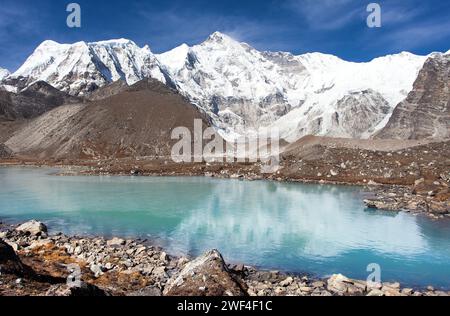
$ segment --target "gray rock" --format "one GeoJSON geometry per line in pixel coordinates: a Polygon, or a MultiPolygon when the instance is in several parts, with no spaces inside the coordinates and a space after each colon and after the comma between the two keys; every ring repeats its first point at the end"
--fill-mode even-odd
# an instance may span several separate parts
{"type": "Polygon", "coordinates": [[[213,250],[187,264],[183,270],[178,274],[172,277],[168,282],[164,290],[164,295],[171,296],[245,296],[246,292],[241,285],[230,273],[221,255],[217,250],[213,250]],[[200,288],[205,288],[205,291],[201,291],[200,288]]]}
{"type": "Polygon", "coordinates": [[[111,247],[118,246],[122,246],[126,244],[126,241],[123,239],[118,238],[114,238],[112,239],[107,241],[107,245],[111,247]]]}
{"type": "Polygon", "coordinates": [[[24,233],[28,233],[34,236],[38,236],[44,234],[46,234],[48,230],[45,224],[42,223],[34,220],[25,223],[21,225],[16,228],[16,231],[24,233]]]}

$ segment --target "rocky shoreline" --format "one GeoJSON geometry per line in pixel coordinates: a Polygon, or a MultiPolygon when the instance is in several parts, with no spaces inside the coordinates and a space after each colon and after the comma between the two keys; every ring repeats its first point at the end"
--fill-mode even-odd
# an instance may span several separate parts
{"type": "Polygon", "coordinates": [[[7,296],[243,296],[429,296],[449,296],[450,292],[440,291],[430,287],[426,289],[416,289],[404,288],[398,283],[385,283],[368,286],[365,281],[353,280],[341,275],[334,275],[329,278],[321,279],[305,275],[290,275],[276,271],[263,271],[243,265],[227,265],[218,250],[213,250],[197,258],[176,257],[168,254],[161,248],[150,245],[144,240],[127,240],[119,238],[106,239],[99,237],[71,237],[61,234],[49,235],[45,224],[33,221],[17,226],[0,225],[0,296],[7,296]]]}
{"type": "Polygon", "coordinates": [[[413,186],[381,186],[372,188],[373,193],[373,197],[363,200],[367,207],[380,210],[397,212],[402,211],[414,214],[423,214],[433,219],[439,219],[450,218],[450,198],[449,177],[443,174],[439,180],[433,181],[422,179],[417,180],[413,186]]]}

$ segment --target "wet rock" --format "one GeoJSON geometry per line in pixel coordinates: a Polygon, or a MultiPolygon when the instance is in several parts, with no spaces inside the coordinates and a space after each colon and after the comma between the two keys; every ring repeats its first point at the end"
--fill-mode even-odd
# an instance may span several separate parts
{"type": "Polygon", "coordinates": [[[32,220],[21,225],[16,228],[16,231],[23,233],[27,233],[34,236],[39,236],[48,232],[47,227],[43,223],[33,220],[32,220]]]}
{"type": "Polygon", "coordinates": [[[217,250],[213,250],[187,264],[185,268],[181,272],[170,279],[167,284],[164,290],[164,295],[169,296],[245,296],[246,293],[242,286],[230,273],[221,255],[217,250]]]}

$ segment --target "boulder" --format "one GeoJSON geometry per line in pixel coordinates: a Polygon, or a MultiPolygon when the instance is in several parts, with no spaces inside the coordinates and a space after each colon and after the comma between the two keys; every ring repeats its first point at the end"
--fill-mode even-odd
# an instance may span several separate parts
{"type": "Polygon", "coordinates": [[[126,244],[126,241],[123,239],[118,238],[114,238],[112,239],[107,241],[107,245],[111,247],[118,246],[122,246],[126,244]]]}
{"type": "Polygon", "coordinates": [[[363,282],[350,279],[340,274],[337,274],[330,277],[327,282],[327,289],[331,292],[338,295],[347,295],[356,296],[363,295],[366,290],[366,286],[363,282]]]}
{"type": "Polygon", "coordinates": [[[231,274],[226,265],[221,254],[216,250],[212,250],[204,255],[188,263],[182,271],[178,275],[174,275],[168,282],[163,293],[166,296],[246,296],[246,292],[240,282],[231,274]]]}
{"type": "Polygon", "coordinates": [[[2,240],[0,238],[0,273],[19,275],[23,274],[25,270],[23,265],[21,261],[11,246],[2,240]]]}
{"type": "Polygon", "coordinates": [[[43,223],[33,220],[30,221],[25,223],[24,223],[16,228],[16,231],[23,233],[27,233],[34,236],[39,236],[48,232],[47,227],[43,223]]]}
{"type": "Polygon", "coordinates": [[[0,143],[0,158],[11,158],[13,155],[13,153],[11,149],[2,143],[0,143]]]}

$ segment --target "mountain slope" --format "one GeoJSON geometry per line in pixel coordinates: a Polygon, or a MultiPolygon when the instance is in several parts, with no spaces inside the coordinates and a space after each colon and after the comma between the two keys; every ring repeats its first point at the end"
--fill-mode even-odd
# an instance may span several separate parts
{"type": "Polygon", "coordinates": [[[158,63],[148,46],[140,48],[132,41],[121,39],[90,43],[80,42],[73,44],[60,44],[53,41],[46,41],[41,44],[19,69],[5,80],[5,84],[14,85],[21,89],[36,81],[45,81],[60,90],[75,95],[85,95],[111,82],[121,79],[131,85],[144,78],[155,78],[165,83],[165,77],[160,70],[158,63]]]}
{"type": "Polygon", "coordinates": [[[54,108],[65,104],[81,102],[81,99],[69,95],[56,89],[45,82],[39,81],[31,85],[20,93],[13,93],[0,90],[0,119],[12,120],[23,119],[28,119],[36,117],[54,108]]]}
{"type": "Polygon", "coordinates": [[[344,61],[334,56],[316,53],[297,56],[287,53],[260,52],[245,43],[239,43],[222,33],[214,33],[204,43],[191,47],[184,45],[157,57],[180,91],[214,118],[215,124],[231,132],[246,133],[267,127],[279,127],[283,138],[294,140],[307,134],[349,137],[367,137],[385,124],[395,105],[406,97],[426,58],[406,53],[379,58],[367,63],[353,63],[344,61]],[[366,120],[356,133],[336,121],[336,115],[346,107],[351,108],[346,115],[352,120],[345,125],[354,125],[366,120]],[[360,108],[355,108],[354,94],[365,94],[367,100],[360,99],[360,108]],[[348,106],[342,103],[349,101],[348,106]]]}
{"type": "Polygon", "coordinates": [[[47,113],[32,121],[4,143],[16,154],[41,158],[66,158],[70,159],[108,157],[170,156],[173,144],[178,141],[171,140],[171,133],[174,128],[183,126],[189,128],[192,132],[195,118],[203,120],[204,128],[208,123],[204,116],[175,91],[154,80],[145,80],[139,82],[120,93],[108,98],[86,104],[63,106],[47,113]]]}
{"type": "Polygon", "coordinates": [[[450,54],[435,54],[427,60],[416,81],[413,89],[405,100],[398,105],[386,127],[376,136],[377,138],[392,139],[431,139],[438,140],[450,138],[450,54]]]}

